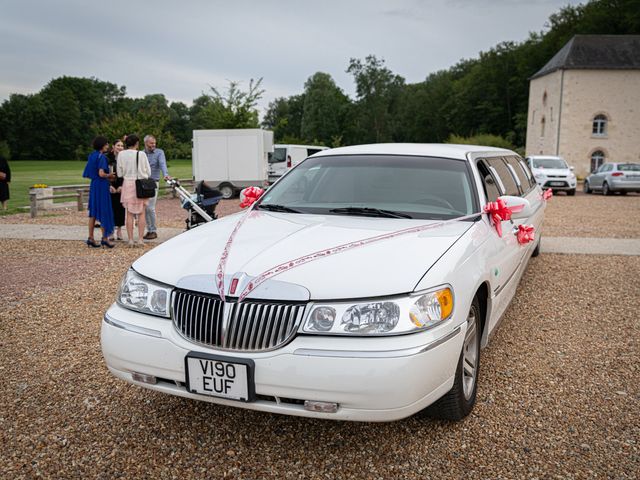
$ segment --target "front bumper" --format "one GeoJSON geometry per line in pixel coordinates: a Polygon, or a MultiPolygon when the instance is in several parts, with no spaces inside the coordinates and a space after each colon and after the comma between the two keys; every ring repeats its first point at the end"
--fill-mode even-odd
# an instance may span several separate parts
{"type": "Polygon", "coordinates": [[[226,352],[194,345],[177,334],[171,321],[133,312],[114,304],[108,311],[102,324],[101,341],[103,354],[109,370],[116,376],[131,383],[162,392],[214,403],[276,413],[330,419],[368,421],[393,421],[412,415],[431,404],[451,389],[466,330],[465,321],[456,323],[455,317],[446,324],[430,331],[393,337],[357,338],[299,335],[290,343],[275,351],[267,352],[226,352]],[[256,401],[248,403],[190,393],[185,388],[185,356],[191,351],[251,359],[255,362],[255,383],[256,401]],[[309,412],[303,405],[305,400],[337,403],[339,407],[336,413],[309,412]],[[158,380],[155,385],[134,381],[132,373],[156,376],[158,380]]]}
{"type": "Polygon", "coordinates": [[[572,190],[576,189],[577,183],[577,179],[574,177],[573,179],[567,178],[558,179],[552,178],[545,179],[538,182],[541,187],[545,189],[561,190],[572,190]]]}

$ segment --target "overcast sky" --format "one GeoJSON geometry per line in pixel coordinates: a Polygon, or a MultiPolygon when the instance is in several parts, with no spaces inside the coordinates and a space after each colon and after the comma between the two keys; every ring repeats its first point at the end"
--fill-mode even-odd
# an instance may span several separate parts
{"type": "Polygon", "coordinates": [[[317,71],[328,72],[348,95],[354,94],[352,77],[345,73],[350,57],[363,58],[369,54],[384,58],[388,67],[411,83],[421,81],[430,73],[450,67],[463,58],[470,58],[502,41],[522,41],[533,31],[543,30],[546,19],[563,5],[582,3],[574,0],[335,0],[298,1],[192,0],[174,1],[102,0],[0,0],[0,102],[13,93],[35,93],[53,78],[64,75],[94,77],[126,86],[128,96],[138,97],[153,93],[163,93],[171,100],[179,100],[188,104],[211,85],[224,88],[229,80],[241,81],[246,88],[250,79],[263,77],[264,98],[260,102],[261,114],[273,98],[300,93],[307,78],[317,71]]]}

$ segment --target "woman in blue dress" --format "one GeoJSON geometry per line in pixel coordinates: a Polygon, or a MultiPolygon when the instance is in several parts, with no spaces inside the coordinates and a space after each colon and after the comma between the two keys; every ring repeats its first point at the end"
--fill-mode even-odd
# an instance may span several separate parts
{"type": "Polygon", "coordinates": [[[94,151],[89,155],[87,163],[82,177],[91,179],[89,195],[88,209],[89,221],[89,234],[86,244],[90,247],[96,248],[102,246],[108,248],[113,248],[114,244],[109,241],[109,236],[111,236],[115,227],[110,192],[110,181],[114,178],[114,174],[110,172],[107,158],[104,154],[108,149],[108,141],[104,136],[99,136],[94,139],[93,144],[94,151]],[[95,242],[93,234],[96,221],[99,220],[102,231],[102,238],[100,243],[95,242]]]}

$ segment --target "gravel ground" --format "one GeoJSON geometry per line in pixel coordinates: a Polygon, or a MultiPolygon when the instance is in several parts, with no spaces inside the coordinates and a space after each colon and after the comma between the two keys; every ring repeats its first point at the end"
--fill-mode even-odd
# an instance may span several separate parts
{"type": "Polygon", "coordinates": [[[543,232],[544,236],[581,237],[640,238],[640,194],[616,195],[606,197],[600,194],[587,195],[578,190],[573,198],[562,193],[557,194],[548,202],[543,232]]]}
{"type": "MultiPolygon", "coordinates": [[[[322,421],[241,410],[167,396],[123,383],[109,374],[102,360],[99,342],[100,318],[110,303],[122,274],[142,249],[91,250],[79,242],[0,240],[4,269],[0,289],[4,307],[0,314],[0,369],[4,379],[0,392],[0,478],[114,478],[449,478],[637,478],[640,465],[640,389],[636,380],[640,375],[640,326],[638,321],[640,257],[565,255],[544,254],[532,260],[500,328],[483,354],[477,406],[471,416],[459,424],[416,418],[385,424],[369,424],[322,421]],[[74,276],[63,281],[60,275],[72,271],[74,276]]],[[[627,201],[639,199],[613,197],[602,200],[627,201]]],[[[547,223],[553,223],[555,211],[550,208],[547,223]]],[[[550,206],[566,200],[558,195],[550,206]]]]}

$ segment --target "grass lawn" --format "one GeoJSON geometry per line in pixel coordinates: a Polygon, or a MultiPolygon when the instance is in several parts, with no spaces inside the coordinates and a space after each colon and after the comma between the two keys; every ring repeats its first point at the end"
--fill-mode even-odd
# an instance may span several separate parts
{"type": "MultiPolygon", "coordinates": [[[[65,160],[57,161],[36,161],[27,160],[23,161],[14,161],[10,162],[12,177],[10,185],[10,199],[8,203],[8,209],[5,213],[0,209],[0,215],[25,211],[19,207],[29,206],[29,188],[34,184],[41,183],[51,186],[89,184],[88,180],[81,177],[86,162],[65,160]]],[[[183,179],[192,179],[192,173],[191,160],[170,160],[167,165],[171,176],[183,179]]],[[[62,201],[73,201],[73,199],[65,199],[62,201]]]]}

